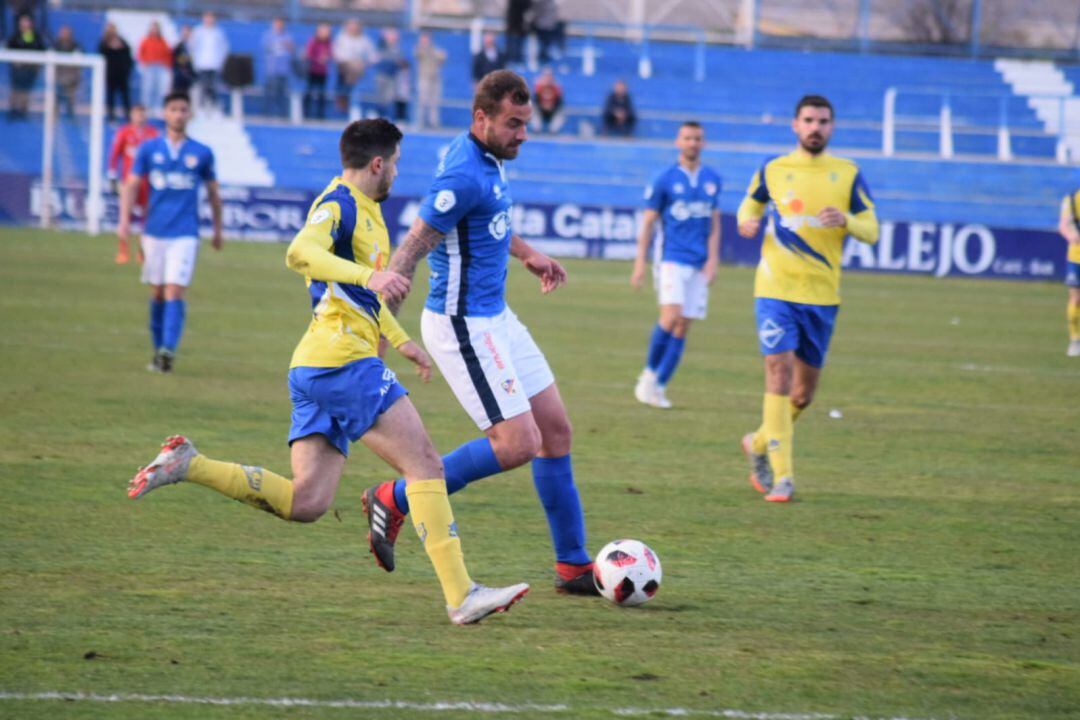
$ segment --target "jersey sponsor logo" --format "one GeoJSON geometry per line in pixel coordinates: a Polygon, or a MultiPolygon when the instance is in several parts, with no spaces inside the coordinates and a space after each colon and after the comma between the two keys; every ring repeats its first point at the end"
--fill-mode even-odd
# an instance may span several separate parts
{"type": "Polygon", "coordinates": [[[771,319],[767,319],[759,329],[759,339],[764,346],[771,349],[777,346],[786,332],[771,319]]]}
{"type": "Polygon", "coordinates": [[[434,208],[441,213],[447,212],[456,205],[456,196],[453,190],[446,189],[438,192],[433,203],[434,208]]]}
{"type": "Polygon", "coordinates": [[[316,210],[312,215],[309,221],[309,224],[314,225],[318,225],[324,222],[328,219],[332,218],[332,213],[329,209],[324,207],[316,210]]]}
{"type": "Polygon", "coordinates": [[[396,382],[396,375],[393,370],[385,367],[382,377],[382,381],[383,385],[380,389],[380,397],[386,396],[396,382]]]}
{"type": "Polygon", "coordinates": [[[700,201],[687,202],[682,200],[676,200],[670,207],[669,212],[672,219],[680,222],[685,220],[706,218],[710,217],[711,211],[711,206],[708,202],[700,201]]]}
{"type": "Polygon", "coordinates": [[[794,232],[803,227],[814,228],[822,228],[821,222],[817,216],[799,215],[780,216],[780,225],[785,228],[794,232]]]}
{"type": "Polygon", "coordinates": [[[498,240],[505,238],[509,231],[510,227],[510,219],[508,211],[502,211],[494,216],[489,224],[488,229],[492,237],[498,240]]]}
{"type": "Polygon", "coordinates": [[[483,342],[485,346],[491,354],[493,361],[498,369],[501,370],[505,369],[505,364],[500,355],[496,347],[492,336],[489,332],[485,332],[483,336],[483,342]]]}
{"type": "Polygon", "coordinates": [[[186,172],[165,172],[158,170],[150,171],[149,178],[149,184],[156,190],[189,190],[194,189],[196,183],[194,176],[186,172]]]}

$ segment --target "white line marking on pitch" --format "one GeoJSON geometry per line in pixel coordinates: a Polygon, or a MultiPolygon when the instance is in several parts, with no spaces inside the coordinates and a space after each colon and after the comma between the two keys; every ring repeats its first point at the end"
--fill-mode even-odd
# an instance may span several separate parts
{"type": "Polygon", "coordinates": [[[102,695],[91,693],[50,691],[34,693],[0,692],[0,700],[88,702],[105,703],[133,702],[231,706],[301,707],[357,709],[401,709],[431,712],[464,711],[498,714],[512,714],[524,712],[573,713],[579,710],[595,710],[606,711],[618,716],[663,715],[674,717],[715,717],[733,720],[840,720],[845,717],[854,720],[917,720],[905,717],[873,718],[869,717],[815,713],[754,712],[730,709],[702,710],[682,708],[572,708],[563,704],[551,705],[528,704],[516,705],[487,702],[451,702],[417,703],[402,701],[367,701],[351,699],[325,700],[302,698],[204,697],[180,695],[118,694],[102,695]]]}

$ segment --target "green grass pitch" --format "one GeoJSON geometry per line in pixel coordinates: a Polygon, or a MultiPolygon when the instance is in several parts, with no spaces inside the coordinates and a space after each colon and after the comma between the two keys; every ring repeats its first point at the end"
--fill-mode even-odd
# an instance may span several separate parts
{"type": "MultiPolygon", "coordinates": [[[[771,506],[749,487],[738,441],[760,418],[762,376],[752,318],[750,269],[722,267],[707,320],[694,326],[667,413],[640,406],[631,395],[656,310],[652,293],[631,291],[625,262],[569,261],[570,285],[546,298],[520,266],[511,269],[510,301],[548,355],[575,426],[574,458],[593,551],[618,536],[641,538],[658,551],[665,581],[656,599],[638,610],[554,593],[546,525],[526,469],[487,480],[452,498],[471,572],[485,583],[531,582],[534,590],[514,611],[469,629],[449,625],[432,571],[412,532],[403,531],[395,574],[378,571],[367,552],[360,494],[366,486],[389,477],[388,469],[361,447],[354,448],[333,512],[314,525],[291,525],[195,486],[168,487],[136,503],[125,498],[125,483],[168,433],[187,432],[207,455],[288,471],[286,364],[310,312],[302,280],[284,267],[283,245],[231,244],[220,255],[205,247],[190,296],[188,326],[174,376],[149,375],[145,294],[134,267],[111,264],[112,239],[4,228],[0,240],[0,718],[216,718],[472,717],[461,702],[501,704],[504,716],[596,718],[669,709],[719,717],[946,718],[993,720],[1077,718],[1080,713],[1080,364],[1065,357],[1064,289],[1059,285],[848,274],[837,333],[817,401],[796,425],[796,466],[801,503],[771,506]],[[387,707],[205,705],[133,700],[108,704],[25,699],[46,692],[404,703],[387,707]]],[[[439,376],[425,387],[396,356],[389,362],[400,372],[438,447],[445,452],[478,434],[439,376]]],[[[405,326],[417,334],[423,282],[401,312],[405,326]]]]}

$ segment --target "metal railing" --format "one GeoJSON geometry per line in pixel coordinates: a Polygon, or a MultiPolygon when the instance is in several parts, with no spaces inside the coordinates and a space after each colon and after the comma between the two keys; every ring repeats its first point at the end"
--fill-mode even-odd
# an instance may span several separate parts
{"type": "MultiPolygon", "coordinates": [[[[997,121],[995,125],[967,125],[967,130],[975,132],[983,131],[996,133],[996,155],[999,160],[1008,161],[1014,159],[1012,138],[1016,135],[1044,137],[1049,134],[1041,130],[1018,128],[1010,119],[1009,103],[1018,96],[1005,92],[960,91],[953,89],[893,86],[887,89],[883,97],[882,152],[887,158],[897,155],[896,138],[899,125],[904,124],[903,129],[925,130],[936,126],[938,133],[938,154],[943,158],[952,158],[955,154],[955,138],[957,123],[954,116],[954,103],[961,99],[981,99],[995,102],[997,109],[997,121]],[[938,99],[938,109],[935,114],[915,113],[907,115],[897,115],[897,100],[901,95],[938,99]]],[[[1029,100],[1051,101],[1057,103],[1058,127],[1055,157],[1059,163],[1068,163],[1070,155],[1066,108],[1071,96],[1049,95],[1023,96],[1029,100]]]]}

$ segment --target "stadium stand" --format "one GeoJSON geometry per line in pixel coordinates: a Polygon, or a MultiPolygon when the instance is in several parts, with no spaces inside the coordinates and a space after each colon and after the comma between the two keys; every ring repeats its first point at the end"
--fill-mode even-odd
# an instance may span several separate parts
{"type": "MultiPolygon", "coordinates": [[[[828,95],[837,107],[839,124],[833,143],[837,153],[857,156],[878,200],[882,217],[895,220],[964,221],[1020,228],[1046,228],[1046,211],[1075,180],[1075,170],[1054,162],[1058,139],[1027,96],[1008,82],[993,61],[945,58],[707,47],[702,58],[686,43],[652,42],[647,49],[652,71],[648,80],[637,76],[644,47],[620,40],[573,38],[570,56],[560,64],[569,120],[562,138],[533,137],[531,148],[511,168],[516,198],[522,201],[636,205],[649,172],[670,159],[670,140],[682,119],[702,120],[711,146],[708,160],[725,175],[723,208],[733,212],[749,178],[763,158],[790,148],[789,112],[797,96],[810,90],[828,95]],[[635,141],[576,140],[576,134],[591,139],[604,94],[616,78],[627,79],[640,117],[635,141]],[[882,157],[882,103],[887,88],[898,87],[896,158],[882,157]],[[938,117],[946,98],[952,111],[955,158],[940,159],[938,117]],[[996,162],[998,128],[1004,119],[1010,130],[1013,162],[996,162]],[[582,44],[591,42],[598,58],[593,76],[579,72],[582,44]],[[693,79],[703,69],[704,80],[693,79]]],[[[247,134],[259,156],[242,162],[268,165],[255,173],[260,179],[234,182],[309,189],[320,186],[338,162],[332,149],[344,114],[322,125],[294,126],[260,119],[261,101],[257,84],[243,97],[247,134]]],[[[469,38],[465,32],[439,31],[436,40],[452,56],[445,72],[443,122],[445,128],[462,128],[468,123],[471,82],[465,69],[469,38]]],[[[396,193],[413,196],[425,190],[435,160],[452,131],[409,134],[396,193]]],[[[56,11],[50,22],[71,25],[83,47],[94,47],[106,16],[84,11],[56,11]]],[[[259,42],[266,24],[223,20],[233,52],[253,54],[261,78],[259,42]]],[[[26,167],[33,167],[34,142],[16,143],[0,157],[0,168],[19,167],[19,153],[28,153],[26,167]]],[[[61,140],[74,163],[84,162],[78,136],[61,140]]],[[[300,43],[312,33],[313,25],[293,24],[289,29],[300,43]]],[[[360,83],[361,98],[375,91],[371,72],[360,83]]],[[[32,131],[0,122],[6,138],[32,131]]],[[[404,33],[403,47],[410,54],[416,34],[404,33]]],[[[1079,78],[1080,68],[1066,68],[1062,77],[1079,78]]]]}

